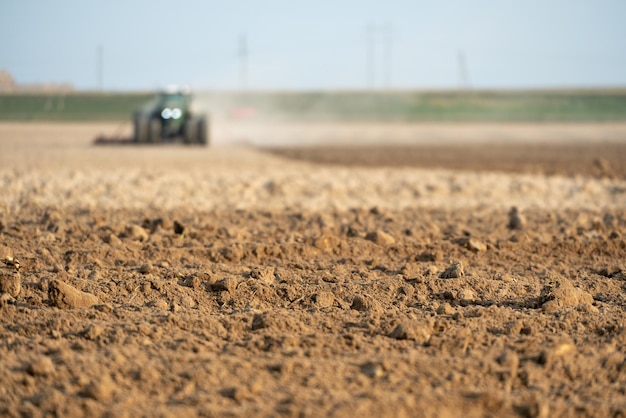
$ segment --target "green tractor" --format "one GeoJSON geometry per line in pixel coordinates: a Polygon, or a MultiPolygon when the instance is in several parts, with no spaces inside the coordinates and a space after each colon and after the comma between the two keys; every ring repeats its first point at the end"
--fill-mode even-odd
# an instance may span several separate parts
{"type": "Polygon", "coordinates": [[[151,102],[140,108],[135,112],[133,120],[134,134],[133,139],[135,143],[159,143],[175,141],[181,138],[185,144],[209,145],[208,125],[206,115],[191,113],[191,98],[188,93],[176,90],[170,90],[159,93],[151,102]]]}

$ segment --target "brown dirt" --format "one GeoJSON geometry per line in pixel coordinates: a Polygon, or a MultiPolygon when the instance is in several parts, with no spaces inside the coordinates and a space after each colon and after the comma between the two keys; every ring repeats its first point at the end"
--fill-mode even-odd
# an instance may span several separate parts
{"type": "Polygon", "coordinates": [[[18,296],[0,296],[0,416],[435,416],[617,416],[626,412],[626,180],[581,170],[572,176],[516,173],[466,172],[413,168],[322,166],[279,158],[247,148],[97,148],[89,145],[93,125],[0,125],[0,173],[0,273],[3,283],[22,281],[18,296]]]}
{"type": "Polygon", "coordinates": [[[397,145],[393,146],[320,146],[298,147],[271,147],[268,151],[280,156],[318,163],[348,166],[362,166],[379,167],[383,166],[398,167],[442,168],[483,172],[491,172],[495,171],[568,176],[582,175],[598,177],[615,177],[626,178],[626,142],[622,141],[593,143],[547,143],[541,144],[507,143],[487,144],[483,143],[457,144],[426,144],[418,146],[397,145]]]}

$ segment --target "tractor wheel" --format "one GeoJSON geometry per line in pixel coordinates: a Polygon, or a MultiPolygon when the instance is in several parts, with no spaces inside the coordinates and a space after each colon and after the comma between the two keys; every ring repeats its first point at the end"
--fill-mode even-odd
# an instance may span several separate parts
{"type": "Polygon", "coordinates": [[[148,134],[149,139],[148,142],[153,143],[157,143],[162,141],[161,128],[162,128],[160,120],[154,118],[149,120],[149,136],[148,134]]]}
{"type": "Polygon", "coordinates": [[[136,114],[133,121],[134,131],[134,143],[143,143],[148,142],[149,126],[149,120],[140,114],[136,114]]]}
{"type": "Polygon", "coordinates": [[[196,139],[196,143],[200,145],[204,145],[204,146],[208,145],[208,129],[206,117],[202,116],[198,118],[196,123],[197,125],[196,139]]]}
{"type": "Polygon", "coordinates": [[[183,139],[185,144],[190,144],[194,143],[198,134],[198,126],[197,121],[195,117],[190,117],[185,121],[184,130],[184,134],[183,139]]]}

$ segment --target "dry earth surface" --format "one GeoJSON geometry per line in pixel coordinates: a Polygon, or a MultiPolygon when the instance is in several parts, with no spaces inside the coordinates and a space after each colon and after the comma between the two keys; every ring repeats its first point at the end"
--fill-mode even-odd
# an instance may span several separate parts
{"type": "Polygon", "coordinates": [[[115,130],[111,124],[0,124],[0,376],[0,416],[337,416],[528,416],[624,416],[626,412],[626,193],[625,161],[626,129],[624,125],[439,125],[263,126],[215,126],[213,147],[96,147],[90,142],[97,133],[115,130]],[[302,135],[306,147],[292,147],[302,135]],[[231,144],[272,145],[271,149],[231,144]],[[327,142],[323,148],[310,146],[316,141],[327,142]],[[356,141],[370,148],[347,147],[356,141]],[[380,147],[381,138],[396,145],[380,147]]]}

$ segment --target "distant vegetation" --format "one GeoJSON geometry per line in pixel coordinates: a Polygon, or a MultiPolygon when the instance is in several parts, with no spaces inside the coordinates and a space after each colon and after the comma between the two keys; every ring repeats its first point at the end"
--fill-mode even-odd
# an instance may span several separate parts
{"type": "MultiPolygon", "coordinates": [[[[569,91],[548,90],[544,91],[463,91],[319,92],[257,92],[241,93],[203,92],[197,94],[197,102],[217,117],[236,117],[295,120],[392,121],[441,121],[450,122],[473,121],[509,121],[532,122],[557,121],[626,121],[626,90],[587,90],[569,91]]],[[[27,121],[114,121],[130,119],[133,110],[150,99],[153,95],[145,93],[89,93],[78,92],[63,94],[12,94],[0,95],[0,120],[27,121]]]]}
{"type": "Polygon", "coordinates": [[[129,119],[134,109],[154,96],[149,94],[114,93],[110,94],[104,93],[76,93],[62,94],[39,94],[35,93],[7,94],[0,95],[0,120],[25,121],[115,121],[129,119]]]}

